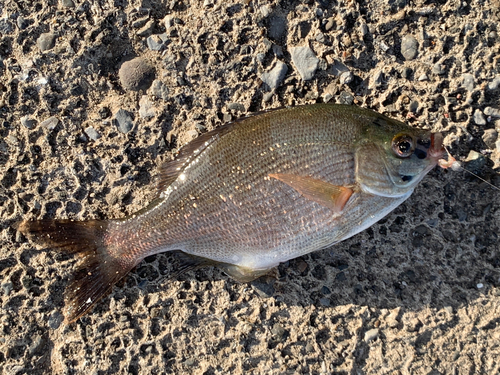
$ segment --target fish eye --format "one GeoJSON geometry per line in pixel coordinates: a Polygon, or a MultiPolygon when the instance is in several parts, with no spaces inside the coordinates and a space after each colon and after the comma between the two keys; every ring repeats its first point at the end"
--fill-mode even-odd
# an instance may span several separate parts
{"type": "Polygon", "coordinates": [[[412,137],[408,135],[398,135],[392,139],[392,148],[395,153],[398,157],[405,158],[411,156],[414,150],[414,142],[412,137]]]}

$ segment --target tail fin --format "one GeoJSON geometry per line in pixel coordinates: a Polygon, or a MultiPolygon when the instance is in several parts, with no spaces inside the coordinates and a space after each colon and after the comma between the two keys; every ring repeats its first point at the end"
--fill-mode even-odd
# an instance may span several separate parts
{"type": "Polygon", "coordinates": [[[108,225],[110,221],[101,221],[97,220],[85,221],[57,220],[42,220],[40,221],[25,221],[17,223],[16,227],[21,232],[39,243],[43,243],[71,254],[77,254],[81,259],[79,267],[74,274],[72,280],[65,293],[65,303],[64,314],[66,323],[72,323],[89,311],[95,303],[108,293],[113,285],[126,275],[136,264],[125,257],[114,255],[106,245],[109,241],[108,225]]]}

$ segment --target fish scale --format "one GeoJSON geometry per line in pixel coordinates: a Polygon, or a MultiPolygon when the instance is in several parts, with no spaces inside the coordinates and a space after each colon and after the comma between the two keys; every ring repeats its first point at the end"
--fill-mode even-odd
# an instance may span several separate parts
{"type": "Polygon", "coordinates": [[[17,226],[20,231],[52,246],[81,256],[82,260],[73,280],[66,292],[65,318],[70,323],[85,314],[112,286],[147,256],[166,251],[182,251],[186,268],[204,265],[216,265],[237,280],[248,281],[266,273],[281,262],[327,247],[352,236],[380,220],[409,197],[418,183],[443,155],[442,136],[413,128],[372,111],[352,106],[321,104],[270,111],[245,118],[202,135],[181,149],[176,159],[160,168],[160,187],[157,198],[147,207],[126,218],[97,221],[44,220],[22,222],[17,226]]]}

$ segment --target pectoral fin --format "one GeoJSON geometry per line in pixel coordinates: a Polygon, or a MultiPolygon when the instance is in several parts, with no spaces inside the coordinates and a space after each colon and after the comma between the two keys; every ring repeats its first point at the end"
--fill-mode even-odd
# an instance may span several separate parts
{"type": "Polygon", "coordinates": [[[309,177],[300,176],[289,174],[269,174],[269,176],[278,180],[288,185],[298,192],[306,198],[332,210],[334,213],[341,213],[345,205],[353,193],[352,189],[347,187],[334,185],[327,182],[309,177]]]}

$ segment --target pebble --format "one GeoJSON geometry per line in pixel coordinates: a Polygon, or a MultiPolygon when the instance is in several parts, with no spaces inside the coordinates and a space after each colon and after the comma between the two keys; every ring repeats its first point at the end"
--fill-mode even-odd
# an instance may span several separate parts
{"type": "Polygon", "coordinates": [[[157,34],[149,36],[146,41],[147,44],[149,49],[155,51],[159,51],[165,46],[167,41],[168,41],[168,37],[166,33],[162,33],[164,34],[157,34]]]}
{"type": "Polygon", "coordinates": [[[131,131],[133,127],[134,126],[133,121],[129,113],[123,109],[119,109],[115,115],[116,124],[118,128],[121,132],[125,134],[131,131]]]}
{"type": "Polygon", "coordinates": [[[301,77],[304,81],[311,80],[316,72],[318,66],[319,60],[309,46],[303,46],[301,47],[295,47],[291,48],[291,53],[292,61],[299,73],[301,77]]]}
{"type": "Polygon", "coordinates": [[[383,74],[381,70],[376,70],[375,72],[370,79],[369,88],[373,89],[379,87],[383,82],[383,74]]]}
{"type": "Polygon", "coordinates": [[[61,0],[61,4],[62,6],[67,8],[71,8],[75,6],[73,1],[71,0],[61,0]]]}
{"type": "Polygon", "coordinates": [[[483,114],[480,109],[476,109],[474,112],[473,116],[473,120],[476,125],[486,125],[486,120],[483,114]]]}
{"type": "Polygon", "coordinates": [[[439,63],[434,64],[434,65],[432,69],[432,73],[438,75],[443,75],[445,72],[444,65],[443,65],[439,63]]]}
{"type": "Polygon", "coordinates": [[[165,85],[162,81],[155,79],[152,84],[150,91],[152,95],[158,98],[160,98],[164,100],[168,100],[169,96],[169,91],[167,85],[165,85]]]}
{"type": "Polygon", "coordinates": [[[139,116],[142,118],[150,118],[155,116],[156,114],[153,104],[148,98],[146,95],[143,95],[140,100],[139,103],[140,108],[139,109],[139,116]]]}
{"type": "Polygon", "coordinates": [[[42,33],[37,40],[37,45],[39,49],[43,52],[47,51],[51,49],[55,46],[55,36],[54,34],[49,32],[50,33],[42,33]]]}
{"type": "Polygon", "coordinates": [[[479,283],[476,285],[478,289],[481,289],[485,286],[481,283],[479,283]]]}
{"type": "Polygon", "coordinates": [[[100,138],[100,134],[91,126],[90,126],[86,128],[85,127],[84,131],[87,136],[92,140],[95,141],[100,138]]]}
{"type": "Polygon", "coordinates": [[[268,92],[263,95],[263,99],[262,99],[264,103],[266,103],[270,101],[271,101],[272,97],[273,97],[273,93],[272,92],[268,92]]]}
{"type": "Polygon", "coordinates": [[[3,284],[2,282],[1,288],[3,289],[4,293],[4,295],[8,296],[13,289],[13,284],[10,282],[4,282],[3,284]]]}
{"type": "Polygon", "coordinates": [[[470,92],[473,91],[474,87],[474,76],[471,74],[467,73],[463,75],[463,85],[466,90],[470,92]]]}
{"type": "Polygon", "coordinates": [[[485,130],[483,135],[482,137],[483,141],[487,146],[490,149],[495,149],[496,147],[496,142],[498,138],[498,132],[494,129],[488,129],[486,130],[485,130]]]}
{"type": "Polygon", "coordinates": [[[428,79],[428,77],[426,73],[424,73],[420,75],[418,79],[418,81],[427,81],[428,79]]]}
{"type": "Polygon", "coordinates": [[[340,76],[340,83],[343,84],[347,84],[351,83],[353,79],[353,74],[349,71],[345,71],[347,72],[343,72],[340,76]]]}
{"type": "Polygon", "coordinates": [[[282,16],[276,15],[270,17],[268,23],[269,21],[268,32],[268,36],[272,39],[276,41],[280,41],[283,37],[285,33],[287,25],[287,19],[282,16]]]}
{"type": "Polygon", "coordinates": [[[286,64],[280,61],[277,61],[274,67],[270,71],[262,73],[261,79],[264,83],[268,85],[272,89],[276,89],[280,85],[284,78],[288,70],[288,68],[286,64]]]}
{"type": "Polygon", "coordinates": [[[58,124],[59,123],[59,119],[57,117],[53,116],[41,122],[41,126],[49,130],[53,130],[58,124]]]}
{"type": "Polygon", "coordinates": [[[329,307],[330,305],[330,299],[326,297],[322,297],[321,299],[320,297],[320,301],[319,299],[321,305],[325,307],[329,307]]]}
{"type": "Polygon", "coordinates": [[[275,341],[279,341],[280,342],[285,340],[287,336],[287,332],[279,323],[275,323],[273,326],[272,330],[271,328],[272,337],[275,341]]]}
{"type": "Polygon", "coordinates": [[[471,150],[468,155],[465,161],[467,165],[466,169],[476,174],[480,173],[481,169],[485,166],[487,161],[485,157],[485,156],[480,153],[473,150],[471,150]]]}
{"type": "Polygon", "coordinates": [[[256,279],[250,283],[251,288],[262,298],[269,298],[273,296],[275,292],[274,284],[274,280],[270,280],[269,282],[265,282],[261,279],[256,279]]]}
{"type": "Polygon", "coordinates": [[[376,339],[379,335],[379,329],[375,328],[366,332],[364,336],[364,340],[367,344],[368,343],[376,339]]]}
{"type": "Polygon", "coordinates": [[[229,103],[227,106],[228,109],[231,110],[242,112],[245,112],[246,110],[243,104],[239,103],[229,103]]]}
{"type": "Polygon", "coordinates": [[[155,77],[155,73],[154,69],[147,60],[141,57],[137,57],[133,59],[125,62],[120,66],[119,75],[120,81],[124,89],[133,91],[146,90],[150,87],[155,77]]]}
{"type": "Polygon", "coordinates": [[[28,129],[33,129],[36,125],[36,120],[32,119],[30,116],[26,115],[26,116],[21,117],[20,121],[22,122],[20,123],[28,129]]]}
{"type": "Polygon", "coordinates": [[[29,23],[28,22],[25,18],[20,15],[19,15],[16,20],[17,25],[20,30],[23,30],[28,27],[29,23]]]}
{"type": "Polygon", "coordinates": [[[488,85],[488,89],[491,90],[496,90],[500,85],[500,76],[498,76],[492,80],[488,85]]]}
{"type": "Polygon", "coordinates": [[[343,104],[350,105],[352,104],[354,100],[354,96],[348,92],[346,91],[342,91],[339,96],[338,99],[339,104],[343,104]]]}
{"type": "Polygon", "coordinates": [[[500,117],[500,110],[495,108],[490,107],[486,107],[484,110],[484,114],[488,116],[496,117],[500,117]]]}
{"type": "Polygon", "coordinates": [[[14,28],[13,29],[13,24],[10,22],[8,18],[1,18],[0,21],[0,34],[9,34],[13,32],[14,28]]]}
{"type": "Polygon", "coordinates": [[[335,25],[335,19],[333,18],[329,18],[325,26],[325,31],[330,31],[335,25]]]}
{"type": "Polygon", "coordinates": [[[401,45],[401,52],[403,56],[406,60],[413,60],[417,55],[418,46],[418,42],[416,38],[414,36],[410,35],[405,35],[402,40],[401,45]]]}
{"type": "Polygon", "coordinates": [[[142,37],[146,37],[152,34],[154,27],[154,22],[153,20],[149,20],[146,24],[145,26],[144,26],[136,32],[136,35],[142,37]]]}

